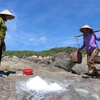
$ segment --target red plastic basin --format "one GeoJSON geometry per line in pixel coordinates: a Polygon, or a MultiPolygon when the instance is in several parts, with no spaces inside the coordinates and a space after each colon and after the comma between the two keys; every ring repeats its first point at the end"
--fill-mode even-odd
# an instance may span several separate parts
{"type": "Polygon", "coordinates": [[[33,73],[33,69],[31,68],[27,68],[23,69],[23,74],[28,75],[32,75],[33,73]]]}

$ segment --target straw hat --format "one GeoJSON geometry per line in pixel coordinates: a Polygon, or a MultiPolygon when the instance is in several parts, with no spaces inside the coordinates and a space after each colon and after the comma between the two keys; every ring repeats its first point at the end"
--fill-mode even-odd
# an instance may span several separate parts
{"type": "Polygon", "coordinates": [[[91,32],[93,32],[93,30],[90,26],[86,25],[84,25],[84,26],[80,28],[80,32],[84,32],[83,31],[84,28],[89,29],[90,29],[91,32]]]}
{"type": "Polygon", "coordinates": [[[7,16],[7,20],[10,20],[15,18],[15,17],[9,10],[5,10],[1,12],[0,11],[0,15],[6,15],[7,16]]]}

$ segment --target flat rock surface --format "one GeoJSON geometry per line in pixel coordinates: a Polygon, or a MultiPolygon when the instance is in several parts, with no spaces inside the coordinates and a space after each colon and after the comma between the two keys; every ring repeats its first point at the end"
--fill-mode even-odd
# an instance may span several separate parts
{"type": "MultiPolygon", "coordinates": [[[[2,60],[2,67],[3,67],[5,71],[11,70],[16,71],[16,74],[11,74],[8,76],[6,76],[0,77],[0,100],[100,100],[100,79],[98,78],[82,78],[82,75],[73,74],[62,69],[52,66],[53,67],[46,65],[45,66],[42,64],[37,64],[26,60],[20,59],[5,59],[7,60],[2,60]],[[63,88],[61,90],[53,91],[45,91],[44,89],[40,91],[37,91],[33,89],[28,89],[28,86],[27,88],[26,83],[31,79],[36,78],[34,77],[38,76],[50,86],[50,84],[54,84],[55,83],[61,87],[63,88]],[[22,71],[23,68],[33,68],[33,75],[24,75],[22,71]]],[[[38,87],[40,87],[42,83],[37,82],[38,87]]],[[[37,83],[33,82],[32,85],[33,86],[37,83]]],[[[55,88],[54,86],[53,88],[55,88]]]]}

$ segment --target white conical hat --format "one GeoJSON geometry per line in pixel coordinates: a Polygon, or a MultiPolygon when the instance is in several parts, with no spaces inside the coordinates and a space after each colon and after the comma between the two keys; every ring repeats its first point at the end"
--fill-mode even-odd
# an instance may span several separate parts
{"type": "Polygon", "coordinates": [[[6,15],[7,17],[7,19],[10,19],[8,20],[13,19],[16,17],[8,10],[3,10],[5,11],[0,12],[0,14],[6,15]]]}
{"type": "Polygon", "coordinates": [[[83,29],[86,28],[91,30],[92,33],[93,31],[93,30],[90,26],[86,25],[84,25],[84,26],[80,28],[80,32],[83,32],[83,29]]]}

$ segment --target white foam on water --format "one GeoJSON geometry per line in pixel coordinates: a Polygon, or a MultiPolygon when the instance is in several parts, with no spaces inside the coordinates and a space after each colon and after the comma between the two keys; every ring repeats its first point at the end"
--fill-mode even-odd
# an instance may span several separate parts
{"type": "Polygon", "coordinates": [[[64,88],[59,85],[60,84],[54,83],[48,84],[48,83],[38,76],[35,77],[30,79],[26,82],[26,88],[29,90],[42,91],[55,91],[64,90],[64,88]]]}

